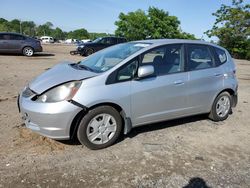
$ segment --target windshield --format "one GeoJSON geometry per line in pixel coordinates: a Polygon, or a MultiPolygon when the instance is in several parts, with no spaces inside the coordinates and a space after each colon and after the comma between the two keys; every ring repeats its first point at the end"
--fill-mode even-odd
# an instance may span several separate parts
{"type": "Polygon", "coordinates": [[[102,39],[103,38],[98,38],[94,40],[93,43],[97,43],[101,41],[102,39]]]}
{"type": "Polygon", "coordinates": [[[125,59],[141,49],[145,47],[151,45],[147,43],[138,43],[134,42],[132,43],[125,43],[116,45],[103,50],[96,53],[83,60],[78,64],[80,68],[84,68],[95,72],[104,72],[112,68],[125,59]]]}

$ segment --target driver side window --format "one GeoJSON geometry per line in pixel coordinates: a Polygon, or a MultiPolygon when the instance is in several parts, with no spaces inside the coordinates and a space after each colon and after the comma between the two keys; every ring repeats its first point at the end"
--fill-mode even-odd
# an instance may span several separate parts
{"type": "Polygon", "coordinates": [[[138,66],[138,60],[137,58],[131,61],[131,62],[120,69],[117,74],[117,81],[126,81],[130,80],[135,76],[138,66]]]}
{"type": "Polygon", "coordinates": [[[103,44],[107,44],[107,38],[102,38],[104,39],[101,39],[100,43],[103,44]]]}

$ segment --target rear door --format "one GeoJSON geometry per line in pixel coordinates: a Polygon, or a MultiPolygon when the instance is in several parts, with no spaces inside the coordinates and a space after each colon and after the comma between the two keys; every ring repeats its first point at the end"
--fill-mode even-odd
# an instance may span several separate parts
{"type": "Polygon", "coordinates": [[[171,45],[168,45],[161,47],[156,48],[149,51],[142,55],[141,60],[140,66],[149,65],[153,65],[155,70],[155,77],[147,78],[140,80],[132,80],[131,85],[131,101],[132,123],[136,125],[165,120],[185,115],[188,111],[187,107],[187,95],[186,93],[188,77],[188,73],[184,71],[184,46],[181,44],[175,44],[171,45]]]}
{"type": "Polygon", "coordinates": [[[0,34],[0,52],[2,53],[4,49],[4,41],[3,34],[0,34]]]}
{"type": "Polygon", "coordinates": [[[11,34],[3,34],[3,36],[1,38],[4,40],[1,40],[1,47],[2,45],[1,49],[4,51],[2,52],[20,52],[22,48],[23,42],[24,44],[25,37],[21,35],[11,34]]]}
{"type": "Polygon", "coordinates": [[[188,87],[188,104],[190,108],[190,113],[194,114],[199,113],[206,113],[210,111],[214,98],[214,96],[218,93],[219,89],[223,87],[223,71],[221,67],[216,67],[216,61],[214,57],[212,47],[207,45],[193,44],[186,44],[186,51],[187,67],[189,76],[188,87]]]}
{"type": "Polygon", "coordinates": [[[0,52],[6,53],[4,52],[9,52],[9,48],[10,36],[9,34],[0,34],[0,52]]]}

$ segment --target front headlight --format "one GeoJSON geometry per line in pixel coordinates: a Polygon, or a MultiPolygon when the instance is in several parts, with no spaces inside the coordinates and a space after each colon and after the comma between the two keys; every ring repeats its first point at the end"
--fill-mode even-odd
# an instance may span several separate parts
{"type": "Polygon", "coordinates": [[[79,47],[82,48],[84,48],[84,45],[80,45],[79,47]]]}
{"type": "Polygon", "coordinates": [[[80,87],[82,82],[80,81],[72,81],[74,82],[69,82],[58,86],[49,90],[43,94],[39,96],[38,96],[36,101],[46,103],[51,103],[58,102],[66,100],[68,100],[72,99],[80,87]]]}

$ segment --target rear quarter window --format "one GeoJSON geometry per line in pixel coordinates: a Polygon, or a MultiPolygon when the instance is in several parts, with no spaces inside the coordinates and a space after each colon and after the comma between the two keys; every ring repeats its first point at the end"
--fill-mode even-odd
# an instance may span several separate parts
{"type": "Polygon", "coordinates": [[[218,60],[216,60],[220,62],[218,64],[220,65],[226,62],[227,60],[227,56],[225,51],[221,49],[217,48],[215,48],[215,55],[216,55],[218,60]]]}

